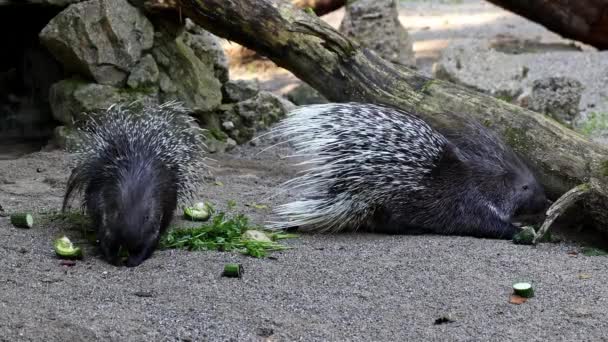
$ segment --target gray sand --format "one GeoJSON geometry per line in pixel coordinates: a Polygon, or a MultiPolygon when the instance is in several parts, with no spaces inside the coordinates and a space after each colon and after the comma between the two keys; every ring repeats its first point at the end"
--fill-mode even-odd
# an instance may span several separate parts
{"type": "MultiPolygon", "coordinates": [[[[573,244],[542,244],[537,247],[515,245],[508,241],[438,236],[392,236],[365,234],[344,234],[319,236],[303,235],[287,242],[295,249],[273,254],[273,258],[257,259],[233,253],[209,252],[160,251],[138,268],[132,269],[113,267],[100,260],[91,247],[87,247],[85,260],[72,267],[62,266],[52,252],[51,241],[65,231],[79,243],[79,236],[59,221],[39,225],[30,230],[14,229],[5,216],[0,218],[0,341],[161,341],[168,340],[219,341],[347,341],[485,341],[514,340],[571,341],[575,340],[606,341],[608,302],[608,257],[586,257],[575,252],[581,250],[573,244]],[[520,280],[533,281],[537,296],[520,306],[508,303],[512,283],[520,280]],[[226,262],[241,262],[246,270],[242,279],[220,277],[226,262]],[[452,323],[434,324],[442,317],[450,317],[452,323]]],[[[236,200],[238,210],[251,216],[256,223],[263,223],[269,213],[244,204],[267,204],[271,207],[286,199],[286,195],[265,200],[294,171],[279,157],[289,151],[278,149],[255,156],[263,147],[244,146],[230,153],[212,156],[217,160],[214,175],[200,197],[222,206],[229,200],[236,200]],[[218,180],[225,186],[213,185],[218,180]]],[[[34,153],[16,160],[0,160],[0,204],[9,212],[23,210],[46,211],[58,210],[70,168],[70,155],[60,152],[34,153]]],[[[414,32],[417,38],[454,38],[461,35],[477,37],[506,28],[510,33],[537,34],[523,19],[501,11],[501,19],[464,30],[433,27],[414,32]]],[[[430,11],[434,13],[489,8],[483,1],[466,1],[461,5],[438,5],[404,1],[403,6],[416,5],[411,14],[430,11]]]]}
{"type": "MultiPolygon", "coordinates": [[[[72,267],[63,266],[53,253],[50,241],[65,231],[79,243],[80,235],[58,222],[42,224],[28,230],[13,228],[7,218],[0,218],[0,304],[0,336],[7,341],[40,340],[52,341],[81,340],[149,341],[156,340],[259,340],[266,336],[275,341],[414,340],[601,340],[608,328],[605,313],[608,309],[608,258],[568,254],[580,248],[567,244],[542,244],[537,247],[515,245],[508,241],[438,236],[389,236],[368,234],[304,235],[287,242],[295,249],[272,254],[273,258],[257,259],[233,253],[210,252],[160,251],[137,269],[117,268],[100,261],[91,247],[86,247],[86,258],[72,267]],[[538,296],[521,305],[508,304],[512,283],[521,280],[533,281],[538,296]],[[246,270],[242,279],[220,277],[226,262],[241,262],[246,270]],[[444,316],[454,322],[438,325],[433,323],[444,316]]],[[[278,149],[254,156],[262,147],[245,146],[229,154],[216,156],[215,179],[225,185],[219,188],[212,179],[201,197],[222,205],[231,199],[237,201],[237,209],[248,214],[258,223],[263,223],[268,213],[244,205],[251,203],[274,205],[285,196],[264,200],[292,172],[279,157],[288,151],[278,149]]],[[[70,156],[61,152],[36,154],[10,161],[0,161],[0,203],[8,210],[55,210],[60,207],[70,156]]]]}

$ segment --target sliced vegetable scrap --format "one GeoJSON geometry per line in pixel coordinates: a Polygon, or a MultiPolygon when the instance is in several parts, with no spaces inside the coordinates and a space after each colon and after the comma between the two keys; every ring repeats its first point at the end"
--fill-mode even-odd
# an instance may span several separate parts
{"type": "Polygon", "coordinates": [[[82,251],[80,247],[74,246],[68,237],[64,236],[54,241],[54,249],[56,254],[60,257],[66,259],[77,259],[82,257],[82,251]]]}
{"type": "Polygon", "coordinates": [[[198,202],[192,207],[188,207],[184,208],[184,216],[188,219],[195,221],[205,221],[209,219],[211,215],[211,208],[209,205],[202,202],[198,202]]]}
{"type": "Polygon", "coordinates": [[[513,286],[514,294],[524,298],[530,298],[534,297],[534,292],[533,288],[531,284],[527,282],[518,282],[520,283],[515,283],[513,286]]]}
{"type": "Polygon", "coordinates": [[[261,231],[257,230],[246,230],[241,236],[242,239],[245,240],[263,242],[272,242],[272,240],[268,235],[261,231]]]}
{"type": "Polygon", "coordinates": [[[11,223],[16,227],[19,228],[25,228],[27,229],[32,228],[34,222],[33,217],[30,213],[16,213],[10,216],[11,223]]]}
{"type": "Polygon", "coordinates": [[[242,276],[243,272],[243,268],[241,264],[233,263],[229,263],[224,266],[224,269],[223,276],[228,277],[235,277],[239,278],[242,276]]]}

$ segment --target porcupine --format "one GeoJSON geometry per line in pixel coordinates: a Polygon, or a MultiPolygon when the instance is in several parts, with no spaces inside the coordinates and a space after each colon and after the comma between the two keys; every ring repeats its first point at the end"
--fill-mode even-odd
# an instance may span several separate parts
{"type": "Polygon", "coordinates": [[[121,264],[119,253],[121,247],[129,252],[126,266],[137,266],[150,257],[156,248],[160,237],[166,230],[172,219],[177,205],[192,200],[202,182],[202,174],[205,168],[204,143],[200,130],[192,121],[187,108],[176,102],[168,102],[160,105],[126,104],[116,104],[101,112],[90,115],[83,128],[79,130],[81,142],[77,149],[77,165],[73,170],[68,182],[63,204],[64,212],[72,198],[79,194],[84,194],[82,203],[93,222],[102,256],[113,265],[121,264]]]}
{"type": "Polygon", "coordinates": [[[300,165],[310,166],[297,176],[284,184],[283,190],[301,192],[302,199],[278,206],[275,211],[277,218],[270,226],[276,228],[295,228],[317,232],[357,230],[397,234],[417,234],[428,233],[509,239],[520,230],[514,224],[515,218],[528,214],[541,213],[548,203],[543,188],[527,164],[495,135],[482,125],[473,121],[467,123],[478,134],[442,134],[417,116],[388,106],[357,103],[332,103],[299,107],[269,132],[291,143],[296,151],[294,156],[304,158],[300,165]]]}

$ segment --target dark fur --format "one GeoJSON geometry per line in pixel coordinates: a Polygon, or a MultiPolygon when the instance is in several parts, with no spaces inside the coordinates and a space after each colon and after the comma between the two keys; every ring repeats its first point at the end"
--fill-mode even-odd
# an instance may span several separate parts
{"type": "Polygon", "coordinates": [[[301,107],[274,131],[293,142],[298,154],[304,154],[313,167],[303,172],[303,178],[289,183],[288,190],[304,190],[304,201],[312,204],[301,205],[294,202],[279,207],[277,212],[282,219],[278,221],[277,226],[295,226],[312,231],[364,230],[396,234],[413,234],[428,233],[465,235],[489,238],[511,238],[520,230],[512,224],[520,215],[538,213],[546,209],[548,203],[542,187],[528,166],[506,145],[488,129],[473,121],[467,123],[467,133],[443,135],[416,116],[401,110],[383,106],[354,103],[301,107]]]}
{"type": "Polygon", "coordinates": [[[84,151],[80,162],[73,170],[69,180],[63,206],[65,210],[70,199],[77,192],[84,192],[83,203],[93,222],[102,255],[109,262],[115,265],[121,265],[120,248],[128,251],[129,256],[125,264],[130,267],[137,266],[150,257],[157,247],[160,237],[167,229],[174,215],[180,193],[184,194],[196,186],[197,179],[184,170],[192,164],[196,169],[201,158],[197,157],[201,144],[196,135],[191,135],[178,124],[178,119],[184,109],[174,104],[143,108],[144,113],[134,111],[132,107],[114,107],[106,112],[99,121],[93,120],[91,126],[83,129],[84,151]],[[179,150],[170,150],[171,146],[186,147],[179,150]]]}

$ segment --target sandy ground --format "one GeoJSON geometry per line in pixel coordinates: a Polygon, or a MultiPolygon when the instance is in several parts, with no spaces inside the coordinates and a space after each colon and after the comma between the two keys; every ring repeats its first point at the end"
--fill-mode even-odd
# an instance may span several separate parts
{"type": "MultiPolygon", "coordinates": [[[[0,341],[296,341],[490,341],[516,340],[539,341],[606,341],[608,302],[608,257],[585,257],[573,243],[541,244],[536,247],[514,245],[508,241],[438,236],[389,236],[369,234],[346,234],[319,236],[303,235],[287,242],[295,249],[273,254],[273,258],[257,259],[233,253],[209,252],[161,251],[136,269],[114,268],[96,257],[94,249],[86,247],[86,258],[72,267],[64,266],[54,256],[50,242],[61,233],[68,233],[79,242],[77,234],[60,221],[50,222],[37,214],[37,225],[29,230],[13,228],[5,216],[0,220],[0,341]],[[536,297],[521,305],[508,304],[511,283],[522,280],[534,282],[536,297]],[[241,262],[246,270],[242,279],[220,277],[226,262],[241,262]],[[446,316],[451,322],[437,325],[446,316]]],[[[245,205],[252,203],[273,206],[287,199],[290,194],[268,198],[294,171],[282,157],[290,151],[278,148],[257,155],[268,143],[257,146],[242,146],[227,154],[215,155],[213,175],[201,196],[222,207],[229,200],[236,200],[238,211],[246,213],[258,224],[268,218],[268,211],[245,205]]],[[[28,154],[18,159],[0,158],[0,204],[6,212],[28,210],[41,213],[58,211],[71,164],[71,155],[57,151],[28,154]]],[[[456,35],[480,36],[505,30],[514,25],[528,35],[535,35],[539,28],[503,11],[479,1],[449,2],[443,5],[404,0],[404,12],[414,17],[421,13],[427,13],[431,27],[413,31],[414,37],[429,35],[451,39],[456,35]],[[468,28],[441,28],[448,13],[486,13],[487,20],[468,28]]]]}

